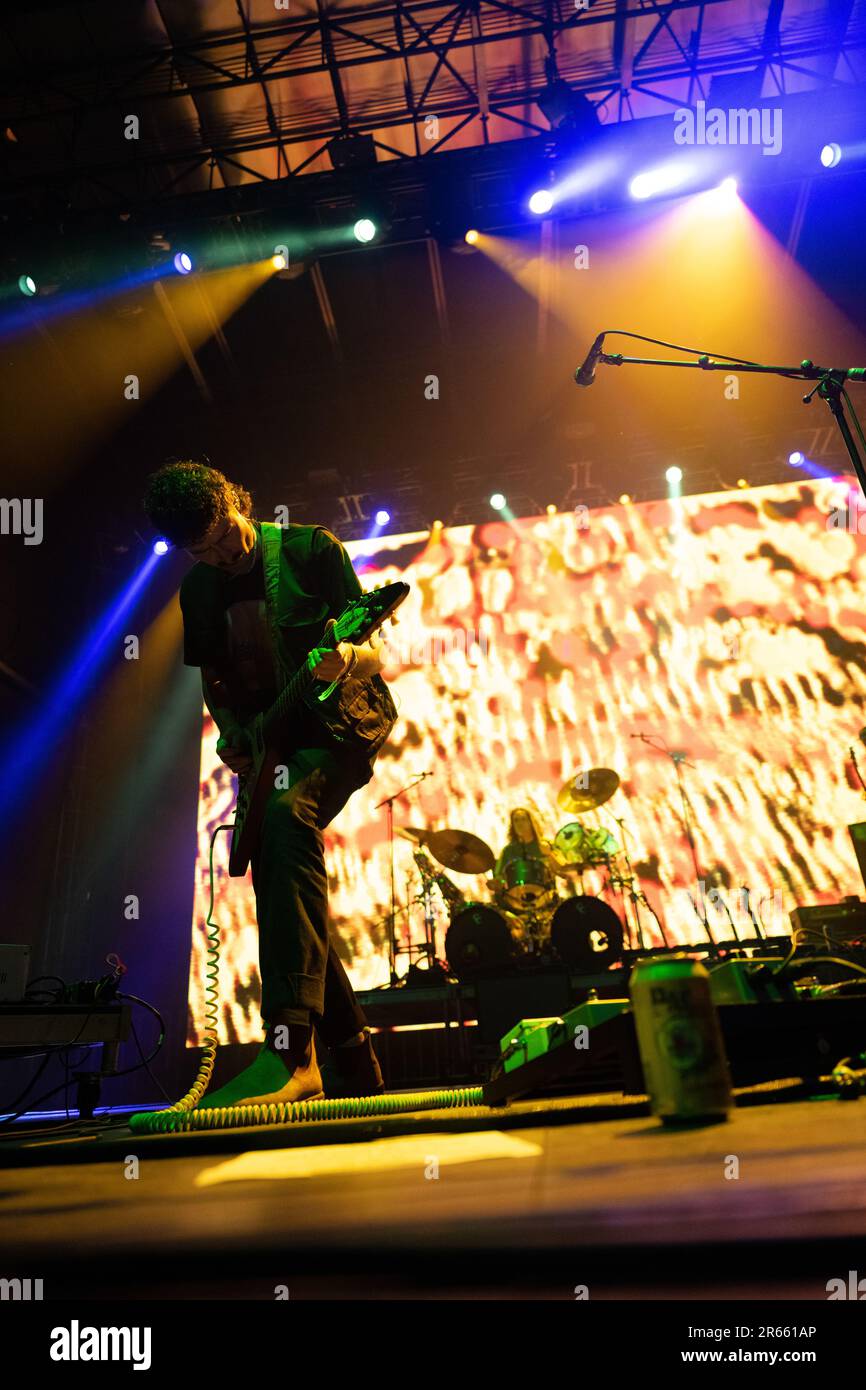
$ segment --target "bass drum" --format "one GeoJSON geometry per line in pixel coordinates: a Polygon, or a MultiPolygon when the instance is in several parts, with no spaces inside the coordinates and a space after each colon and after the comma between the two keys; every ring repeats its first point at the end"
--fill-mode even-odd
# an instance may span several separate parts
{"type": "Polygon", "coordinates": [[[551,944],[563,962],[584,973],[593,973],[605,969],[622,959],[623,927],[619,917],[607,903],[596,897],[585,895],[566,899],[557,908],[553,915],[550,932],[551,944]]]}
{"type": "Polygon", "coordinates": [[[450,969],[460,979],[477,971],[507,964],[520,952],[511,925],[505,915],[487,903],[469,902],[452,918],[445,940],[445,954],[450,969]]]}

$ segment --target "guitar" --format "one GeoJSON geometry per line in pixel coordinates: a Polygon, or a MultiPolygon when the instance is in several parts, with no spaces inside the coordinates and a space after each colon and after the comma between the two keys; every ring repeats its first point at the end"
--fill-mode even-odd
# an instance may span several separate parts
{"type": "MultiPolygon", "coordinates": [[[[283,739],[290,731],[292,714],[301,703],[315,710],[325,725],[343,731],[337,736],[348,742],[345,717],[340,718],[340,680],[333,682],[316,694],[315,686],[322,683],[311,670],[323,649],[334,649],[342,642],[361,644],[391,616],[409,594],[409,584],[394,582],[360,596],[348,604],[336,621],[290,679],[270,709],[256,716],[244,726],[247,748],[252,761],[252,767],[240,777],[229,859],[229,875],[242,876],[246,873],[260,830],[268,798],[274,787],[276,769],[285,759],[283,739]]],[[[390,698],[382,682],[388,703],[390,698]]]]}

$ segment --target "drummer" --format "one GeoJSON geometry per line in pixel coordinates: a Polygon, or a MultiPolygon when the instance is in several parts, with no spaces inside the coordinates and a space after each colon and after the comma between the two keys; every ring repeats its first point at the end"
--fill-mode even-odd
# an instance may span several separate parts
{"type": "Polygon", "coordinates": [[[539,882],[552,884],[556,871],[556,866],[561,862],[552,844],[541,836],[535,819],[527,807],[518,807],[511,813],[509,825],[509,840],[501,852],[494,868],[490,886],[497,897],[507,892],[510,886],[507,877],[507,866],[514,861],[535,861],[538,865],[539,882]]]}

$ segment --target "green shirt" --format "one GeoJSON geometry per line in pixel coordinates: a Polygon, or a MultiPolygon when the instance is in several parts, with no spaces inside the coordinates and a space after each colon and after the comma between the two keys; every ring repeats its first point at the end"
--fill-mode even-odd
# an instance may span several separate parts
{"type": "MultiPolygon", "coordinates": [[[[280,690],[266,613],[261,524],[253,521],[257,534],[257,559],[252,571],[237,578],[199,561],[181,583],[180,600],[184,625],[184,663],[218,672],[232,692],[232,706],[241,722],[270,707],[280,690]]],[[[282,528],[277,606],[282,661],[289,675],[300,666],[310,649],[318,644],[328,619],[338,617],[348,602],[363,591],[349,557],[339,540],[324,527],[292,525],[282,528]]],[[[303,719],[306,733],[316,727],[311,717],[303,719]]]]}

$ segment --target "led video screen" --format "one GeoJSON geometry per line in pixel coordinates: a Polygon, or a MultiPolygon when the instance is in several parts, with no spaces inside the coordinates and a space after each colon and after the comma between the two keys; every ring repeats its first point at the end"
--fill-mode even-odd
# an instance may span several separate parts
{"type": "MultiPolygon", "coordinates": [[[[348,545],[364,587],[404,578],[412,590],[386,640],[388,681],[401,715],[370,784],[355,794],[325,834],[332,923],[353,986],[359,990],[387,983],[391,874],[386,809],[378,805],[424,773],[430,774],[394,802],[395,828],[470,830],[498,856],[506,841],[511,810],[528,806],[548,839],[570,822],[606,829],[615,845],[613,886],[605,866],[559,878],[559,892],[601,896],[625,923],[627,941],[654,944],[706,941],[706,922],[716,939],[790,932],[789,913],[797,904],[831,901],[862,889],[846,826],[866,817],[849,750],[866,718],[866,543],[855,508],[840,517],[851,482],[805,479],[789,484],[449,528],[348,545]],[[620,784],[604,805],[577,816],[556,802],[564,785],[592,767],[612,769],[620,784]],[[638,901],[626,900],[629,864],[638,901]]],[[[245,1042],[261,1038],[255,906],[251,882],[227,876],[228,835],[215,842],[215,919],[221,930],[219,1041],[245,1042]]],[[[232,820],[234,778],[215,756],[216,730],[204,712],[190,979],[189,1045],[203,1042],[210,837],[215,825],[232,820]]],[[[424,941],[425,915],[412,839],[394,838],[398,945],[424,941]]],[[[465,901],[490,902],[488,875],[447,872],[465,901]]],[[[450,912],[436,889],[427,906],[440,959],[450,912]]]]}

